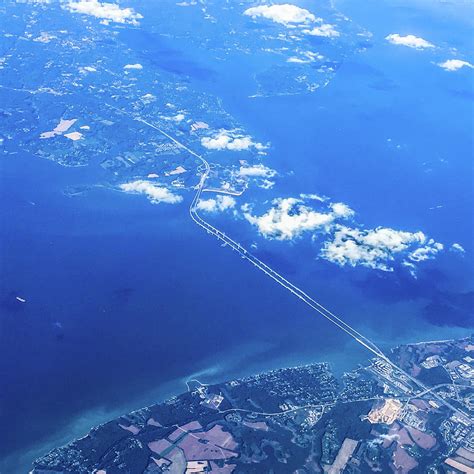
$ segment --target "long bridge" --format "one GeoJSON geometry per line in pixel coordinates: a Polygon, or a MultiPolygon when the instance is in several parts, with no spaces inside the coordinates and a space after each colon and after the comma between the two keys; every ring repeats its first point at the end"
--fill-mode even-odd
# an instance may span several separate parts
{"type": "MultiPolygon", "coordinates": [[[[198,213],[198,205],[205,188],[205,184],[210,172],[210,166],[206,159],[157,126],[139,117],[134,117],[134,119],[156,130],[181,148],[200,160],[203,168],[199,182],[196,188],[196,192],[189,208],[190,217],[196,224],[240,254],[244,258],[311,308],[344,332],[374,355],[383,360],[396,371],[403,375],[422,391],[412,395],[414,396],[421,395],[430,391],[427,386],[392,362],[376,344],[308,295],[302,290],[293,284],[223,232],[213,226],[202,218],[198,213]]],[[[467,425],[472,426],[473,420],[467,415],[435,392],[431,391],[431,396],[436,399],[457,414],[467,425]]]]}
{"type": "Polygon", "coordinates": [[[142,119],[137,120],[155,129],[165,136],[177,145],[200,160],[204,169],[201,175],[200,181],[196,187],[196,192],[189,208],[189,214],[195,223],[237,252],[256,267],[279,284],[285,288],[305,303],[362,345],[376,356],[387,360],[387,358],[381,350],[371,341],[304,292],[266,264],[238,243],[203,219],[198,213],[198,205],[202,194],[205,190],[205,184],[210,172],[210,166],[203,156],[198,154],[158,127],[142,119]]]}

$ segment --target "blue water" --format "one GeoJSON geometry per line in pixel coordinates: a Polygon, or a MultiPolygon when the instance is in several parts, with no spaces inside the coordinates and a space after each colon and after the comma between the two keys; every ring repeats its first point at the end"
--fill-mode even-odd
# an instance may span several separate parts
{"type": "Polygon", "coordinates": [[[1,376],[5,386],[0,398],[2,420],[9,425],[9,437],[2,442],[2,456],[47,436],[80,413],[98,405],[107,409],[126,404],[131,409],[135,400],[150,402],[162,383],[209,368],[224,378],[234,369],[240,373],[252,365],[270,367],[279,359],[334,351],[334,345],[343,345],[347,342],[330,328],[306,317],[306,309],[261,274],[204,234],[189,220],[185,207],[152,206],[143,198],[102,190],[71,198],[62,193],[63,186],[87,182],[87,171],[61,168],[52,163],[29,157],[16,156],[2,161],[2,277],[1,376]],[[308,327],[328,335],[321,342],[308,327]],[[27,298],[25,305],[16,301],[15,295],[27,298]]]}
{"type": "MultiPolygon", "coordinates": [[[[98,187],[71,198],[62,193],[68,186],[98,184],[107,179],[99,168],[71,169],[21,153],[1,158],[0,215],[1,231],[0,356],[0,416],[6,437],[0,442],[0,472],[26,472],[27,461],[47,448],[52,437],[59,443],[80,435],[93,423],[184,389],[183,379],[199,372],[205,380],[223,379],[277,366],[329,359],[339,372],[367,359],[369,355],[265,276],[194,225],[186,211],[193,194],[187,194],[181,205],[151,205],[146,199],[98,187]],[[24,305],[16,300],[16,295],[28,299],[24,305]]],[[[346,203],[357,211],[357,221],[368,227],[383,226],[412,231],[420,230],[444,243],[460,242],[467,250],[464,258],[448,252],[422,267],[416,280],[402,272],[388,274],[362,269],[343,269],[317,258],[317,250],[307,239],[293,244],[263,241],[248,224],[221,216],[214,221],[246,245],[258,241],[258,255],[385,347],[401,342],[465,335],[474,327],[469,311],[463,310],[473,290],[472,153],[472,71],[448,74],[423,58],[423,52],[393,48],[378,39],[370,50],[346,60],[329,86],[312,95],[249,100],[254,85],[241,68],[222,63],[209,65],[200,52],[186,49],[175,63],[169,54],[161,68],[180,73],[190,68],[195,72],[192,86],[222,96],[224,106],[255,138],[273,143],[267,164],[284,175],[271,192],[250,190],[247,201],[315,192],[346,203]]],[[[385,2],[343,2],[339,7],[379,38],[406,26],[438,41],[452,41],[459,49],[472,53],[472,46],[465,42],[469,28],[462,17],[441,15],[418,5],[406,10],[385,2]]],[[[142,40],[134,34],[129,47],[140,49],[142,40]]]]}

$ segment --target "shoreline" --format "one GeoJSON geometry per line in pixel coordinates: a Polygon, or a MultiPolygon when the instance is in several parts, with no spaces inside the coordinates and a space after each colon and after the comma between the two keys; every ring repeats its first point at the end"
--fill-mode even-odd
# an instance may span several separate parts
{"type": "MultiPolygon", "coordinates": [[[[362,353],[366,354],[360,348],[350,345],[341,350],[323,354],[312,353],[287,354],[280,357],[272,357],[270,361],[262,362],[248,363],[247,359],[264,353],[273,348],[255,343],[248,343],[237,347],[227,353],[224,362],[220,364],[213,363],[217,360],[223,360],[225,355],[219,354],[202,362],[202,369],[184,376],[179,376],[165,382],[157,388],[152,388],[144,396],[136,397],[114,408],[106,409],[99,405],[71,418],[63,427],[41,442],[30,445],[28,451],[20,450],[13,452],[0,461],[1,472],[29,472],[33,461],[50,450],[67,444],[88,434],[91,429],[123,415],[164,401],[185,392],[187,388],[186,382],[192,379],[199,378],[206,384],[214,384],[233,379],[242,378],[283,368],[299,367],[316,363],[328,363],[335,374],[338,378],[346,371],[354,370],[365,359],[368,363],[369,357],[354,357],[362,353]],[[348,358],[353,361],[349,367],[347,363],[348,358]],[[347,357],[348,352],[353,352],[353,357],[347,357]],[[246,354],[247,357],[241,357],[240,354],[246,354]]],[[[396,340],[393,347],[403,344],[424,344],[428,341],[420,341],[416,343],[396,340]]],[[[453,333],[453,337],[445,340],[450,341],[458,338],[453,333]]]]}
{"type": "Polygon", "coordinates": [[[29,445],[27,451],[23,449],[16,450],[0,461],[0,473],[5,474],[30,471],[33,461],[53,449],[62,446],[87,435],[92,428],[105,423],[125,414],[165,401],[170,398],[184,393],[187,389],[186,382],[199,376],[205,384],[221,383],[227,380],[238,379],[282,368],[304,366],[313,363],[328,363],[335,372],[339,372],[343,363],[348,361],[338,350],[332,353],[321,354],[317,357],[302,353],[300,357],[287,354],[281,357],[272,357],[271,361],[251,363],[246,363],[246,357],[238,357],[243,353],[250,357],[265,353],[271,347],[265,347],[264,351],[259,350],[259,345],[255,343],[251,344],[247,343],[228,352],[225,362],[216,365],[212,360],[223,360],[217,356],[209,360],[204,360],[202,369],[181,377],[177,377],[165,382],[158,388],[150,389],[146,395],[134,398],[126,403],[110,409],[105,409],[99,405],[71,418],[62,428],[40,442],[29,445]]]}

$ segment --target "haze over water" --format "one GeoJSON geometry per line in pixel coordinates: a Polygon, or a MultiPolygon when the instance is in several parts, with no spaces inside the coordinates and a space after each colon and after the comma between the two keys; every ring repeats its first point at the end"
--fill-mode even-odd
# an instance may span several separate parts
{"type": "MultiPolygon", "coordinates": [[[[1,159],[0,218],[2,229],[0,314],[0,375],[4,388],[0,394],[0,418],[10,429],[8,438],[0,443],[0,471],[13,472],[18,459],[26,467],[33,449],[46,450],[48,441],[85,414],[95,414],[84,423],[68,429],[61,442],[84,433],[85,427],[108,419],[113,413],[124,412],[186,388],[183,380],[197,373],[202,381],[222,380],[273,367],[328,360],[339,373],[367,360],[369,354],[278,285],[200,229],[188,217],[192,193],[185,194],[184,203],[173,206],[154,206],[143,196],[132,196],[97,187],[73,198],[62,193],[67,187],[100,183],[102,168],[67,168],[21,153],[1,159]],[[27,304],[19,304],[15,296],[25,297],[27,304]]],[[[285,177],[264,199],[313,192],[350,205],[366,228],[385,226],[414,232],[420,230],[448,246],[458,241],[466,251],[463,257],[449,251],[422,266],[415,278],[401,268],[390,274],[365,268],[340,267],[318,257],[317,247],[305,239],[293,243],[263,240],[247,222],[219,216],[212,221],[247,247],[258,241],[256,255],[383,347],[416,340],[461,336],[473,331],[472,313],[465,310],[473,296],[472,147],[472,71],[451,75],[422,59],[419,51],[394,49],[387,55],[388,44],[379,42],[362,54],[355,54],[342,64],[331,84],[310,95],[249,98],[252,79],[230,64],[212,64],[213,76],[193,78],[193,86],[220,96],[226,109],[246,126],[251,135],[273,144],[267,163],[285,177]]],[[[408,27],[439,42],[452,40],[458,48],[472,54],[472,45],[464,43],[471,25],[459,16],[444,17],[437,6],[369,2],[365,6],[344,0],[339,9],[379,37],[408,27]]],[[[199,64],[206,61],[187,44],[182,46],[184,56],[199,64]]],[[[130,48],[141,48],[140,32],[130,35],[130,48]]],[[[247,199],[263,199],[263,190],[248,190],[247,199]]]]}

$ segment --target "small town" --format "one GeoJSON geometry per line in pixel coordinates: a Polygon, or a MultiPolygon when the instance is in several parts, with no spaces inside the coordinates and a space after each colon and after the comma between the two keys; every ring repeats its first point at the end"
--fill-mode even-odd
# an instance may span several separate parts
{"type": "Polygon", "coordinates": [[[369,365],[345,374],[341,382],[334,377],[328,364],[322,363],[276,370],[214,385],[207,385],[197,380],[188,381],[188,391],[163,403],[139,410],[93,429],[86,437],[54,450],[36,461],[34,473],[42,474],[62,470],[69,472],[106,474],[125,470],[129,472],[237,473],[241,472],[356,473],[371,472],[416,473],[472,473],[474,468],[474,436],[472,400],[474,396],[474,341],[472,337],[467,339],[398,346],[392,351],[390,361],[396,363],[408,376],[399,373],[386,361],[375,357],[369,365]],[[427,388],[420,390],[419,382],[427,388]]]}

